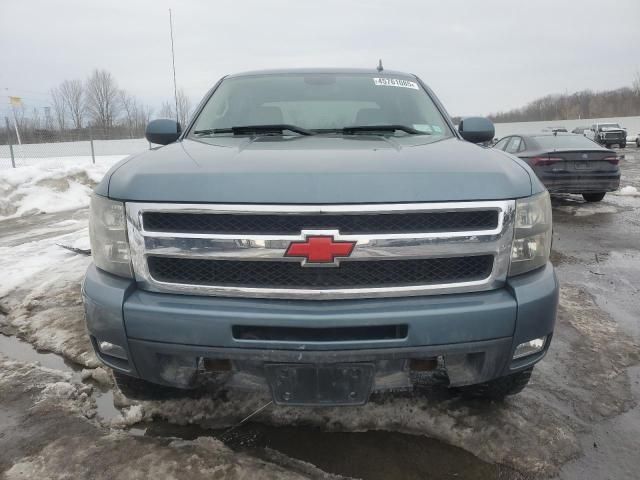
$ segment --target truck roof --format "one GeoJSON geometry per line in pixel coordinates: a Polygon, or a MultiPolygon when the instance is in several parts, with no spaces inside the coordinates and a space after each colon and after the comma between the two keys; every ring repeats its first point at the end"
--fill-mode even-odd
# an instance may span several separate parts
{"type": "Polygon", "coordinates": [[[286,69],[276,69],[256,70],[231,74],[226,77],[227,78],[261,75],[303,74],[364,74],[379,75],[391,75],[415,78],[415,75],[404,72],[389,70],[378,71],[376,68],[288,68],[286,69]]]}

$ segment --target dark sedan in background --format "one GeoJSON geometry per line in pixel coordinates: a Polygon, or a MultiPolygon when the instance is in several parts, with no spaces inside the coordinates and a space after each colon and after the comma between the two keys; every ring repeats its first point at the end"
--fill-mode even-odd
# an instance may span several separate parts
{"type": "Polygon", "coordinates": [[[576,134],[582,135],[584,136],[589,129],[589,127],[587,126],[580,126],[582,127],[577,127],[572,130],[571,133],[576,134]]]}
{"type": "Polygon", "coordinates": [[[540,179],[551,193],[581,193],[587,202],[596,202],[602,200],[607,192],[617,190],[620,180],[619,159],[615,151],[603,147],[582,135],[559,133],[543,133],[528,135],[512,135],[502,139],[493,147],[517,156],[528,163],[540,179]]]}

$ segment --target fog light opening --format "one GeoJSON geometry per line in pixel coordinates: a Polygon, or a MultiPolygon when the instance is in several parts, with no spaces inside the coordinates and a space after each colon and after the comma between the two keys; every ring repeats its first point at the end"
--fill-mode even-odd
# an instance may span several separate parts
{"type": "Polygon", "coordinates": [[[513,356],[513,360],[520,359],[540,352],[544,349],[546,342],[547,336],[542,337],[538,338],[519,344],[516,348],[513,356]]]}
{"type": "Polygon", "coordinates": [[[128,360],[128,357],[126,351],[122,346],[105,341],[98,341],[97,343],[99,351],[103,354],[109,356],[124,360],[128,360]]]}
{"type": "Polygon", "coordinates": [[[209,372],[226,372],[231,371],[232,367],[231,365],[231,361],[227,359],[222,359],[208,358],[204,357],[206,358],[202,358],[201,365],[201,370],[209,372]]]}
{"type": "Polygon", "coordinates": [[[431,371],[435,370],[438,366],[438,357],[432,357],[430,358],[414,358],[410,360],[410,365],[409,367],[411,371],[420,371],[422,372],[427,371],[431,371]]]}

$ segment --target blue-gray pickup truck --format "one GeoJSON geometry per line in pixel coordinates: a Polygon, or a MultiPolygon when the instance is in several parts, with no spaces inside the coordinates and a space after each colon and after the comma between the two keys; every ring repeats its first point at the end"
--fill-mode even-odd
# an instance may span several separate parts
{"type": "Polygon", "coordinates": [[[410,388],[429,375],[467,395],[497,399],[523,390],[534,366],[548,351],[555,323],[559,287],[549,256],[553,234],[549,194],[528,165],[510,154],[477,145],[493,138],[494,126],[483,117],[464,118],[456,128],[434,93],[416,76],[394,71],[357,69],[256,71],[224,77],[208,92],[185,129],[173,120],[155,120],[146,127],[149,141],[164,146],[130,157],[115,165],[96,187],[91,203],[90,226],[93,260],[82,286],[88,332],[98,358],[112,369],[124,394],[135,395],[158,388],[193,389],[213,382],[222,388],[245,387],[269,390],[276,405],[356,405],[366,403],[374,391],[410,388]]]}

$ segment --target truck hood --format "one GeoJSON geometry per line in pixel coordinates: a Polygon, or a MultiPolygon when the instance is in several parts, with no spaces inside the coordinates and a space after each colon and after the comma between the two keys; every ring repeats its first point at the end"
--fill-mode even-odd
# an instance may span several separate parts
{"type": "Polygon", "coordinates": [[[506,199],[528,196],[544,188],[525,163],[503,152],[477,146],[455,138],[433,141],[427,137],[398,137],[388,138],[377,136],[332,137],[327,136],[291,137],[264,136],[255,138],[213,137],[202,141],[186,140],[128,158],[113,167],[96,189],[97,193],[128,201],[213,203],[310,204],[433,202],[506,199]]]}

